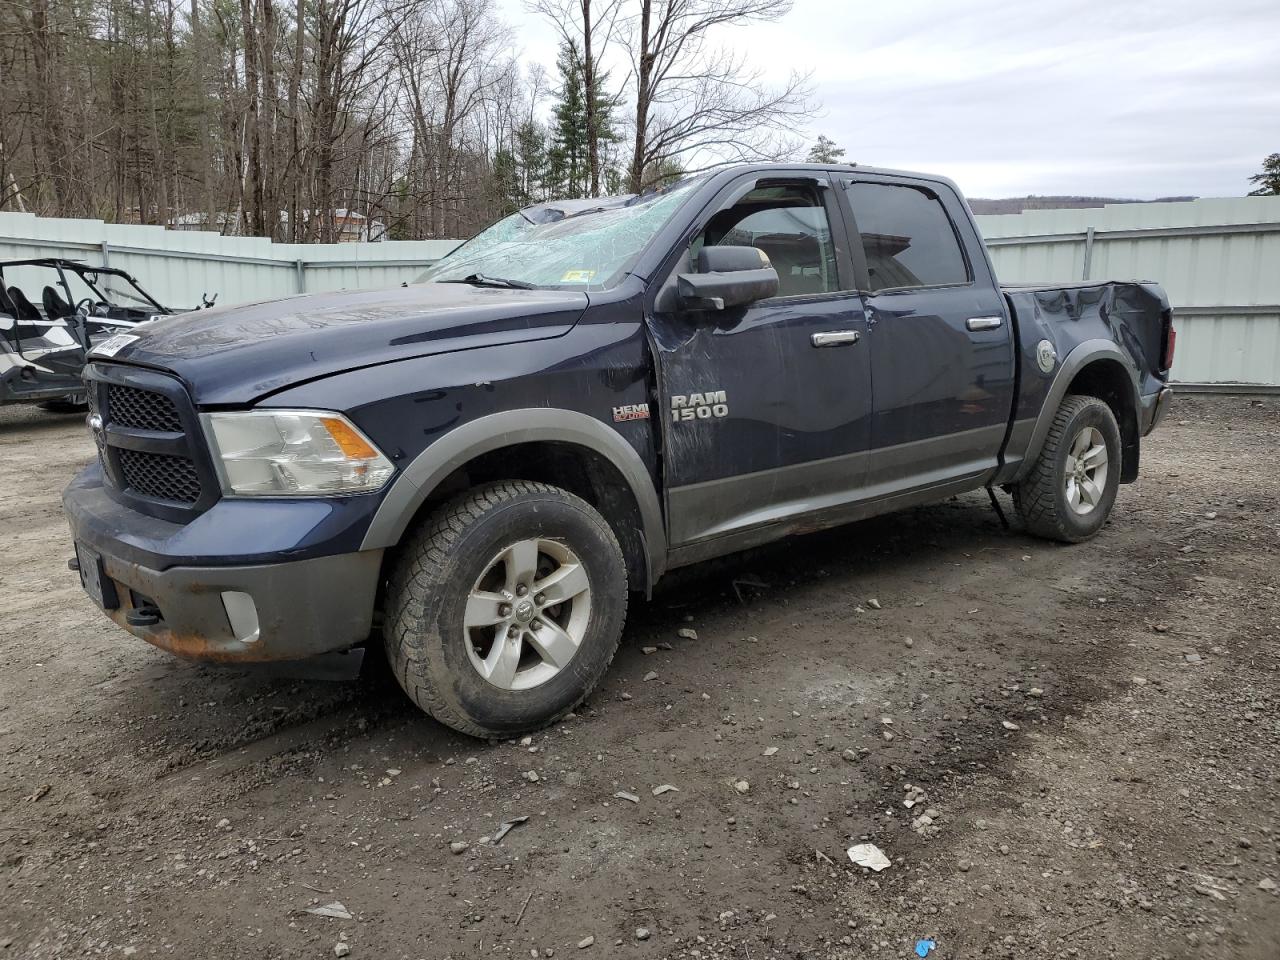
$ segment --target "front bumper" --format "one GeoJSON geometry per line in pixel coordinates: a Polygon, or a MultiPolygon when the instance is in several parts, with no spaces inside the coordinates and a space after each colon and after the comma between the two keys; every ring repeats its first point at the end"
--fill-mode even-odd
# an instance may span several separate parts
{"type": "Polygon", "coordinates": [[[1167,414],[1173,398],[1173,389],[1166,385],[1154,393],[1142,397],[1141,415],[1142,435],[1145,436],[1153,431],[1157,427],[1167,414]]]}
{"type": "MultiPolygon", "coordinates": [[[[100,471],[95,465],[78,476],[63,494],[64,507],[75,541],[101,556],[105,593],[119,604],[105,613],[131,634],[174,654],[191,659],[231,663],[299,659],[348,648],[365,640],[370,634],[383,550],[328,553],[311,541],[304,550],[297,545],[317,528],[317,501],[252,505],[260,512],[257,528],[240,529],[242,563],[234,563],[234,555],[218,554],[216,566],[202,561],[215,546],[226,545],[229,522],[234,526],[243,504],[229,503],[228,517],[217,518],[218,505],[190,525],[173,524],[137,513],[109,498],[102,485],[100,471]],[[258,549],[248,556],[248,545],[271,549],[274,555],[268,563],[258,549]],[[296,542],[290,551],[280,537],[296,542]],[[208,529],[192,531],[199,523],[208,529]]],[[[345,531],[339,542],[353,539],[353,531],[345,531]]]]}

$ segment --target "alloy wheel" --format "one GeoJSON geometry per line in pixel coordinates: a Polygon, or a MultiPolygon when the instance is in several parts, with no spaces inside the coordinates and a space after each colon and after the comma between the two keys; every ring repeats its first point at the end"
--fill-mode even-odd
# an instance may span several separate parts
{"type": "Polygon", "coordinates": [[[1109,460],[1105,440],[1102,434],[1096,427],[1086,426],[1077,434],[1070,447],[1065,467],[1065,489],[1067,505],[1077,514],[1084,515],[1091,513],[1102,500],[1106,488],[1109,460]]]}
{"type": "Polygon", "coordinates": [[[561,541],[542,538],[517,541],[498,553],[484,569],[468,596],[463,620],[468,653],[473,666],[490,684],[505,690],[526,690],[547,682],[559,674],[577,654],[590,619],[591,591],[586,570],[577,555],[561,541]]]}

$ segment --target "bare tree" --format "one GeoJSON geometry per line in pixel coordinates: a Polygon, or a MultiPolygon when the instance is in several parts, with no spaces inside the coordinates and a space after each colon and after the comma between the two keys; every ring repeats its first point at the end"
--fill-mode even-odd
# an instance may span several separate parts
{"type": "Polygon", "coordinates": [[[244,71],[246,99],[246,117],[245,121],[247,161],[245,172],[247,200],[243,212],[246,233],[261,236],[275,225],[269,225],[265,218],[264,189],[264,172],[261,151],[262,126],[260,120],[263,99],[260,78],[259,64],[261,56],[259,46],[255,41],[255,36],[261,29],[258,6],[251,0],[240,0],[241,24],[243,31],[244,71]]]}
{"type": "Polygon", "coordinates": [[[514,65],[499,55],[510,43],[509,30],[494,17],[490,0],[427,0],[414,6],[391,43],[395,81],[405,118],[412,133],[405,193],[416,201],[418,234],[440,238],[471,228],[480,196],[479,181],[483,180],[493,148],[482,122],[493,101],[512,95],[514,65]]]}
{"type": "Polygon", "coordinates": [[[748,66],[744,55],[710,45],[711,35],[716,27],[775,21],[791,10],[790,0],[638,0],[639,11],[629,19],[626,40],[633,64],[635,89],[634,139],[628,174],[630,190],[637,193],[652,183],[656,173],[681,157],[709,163],[748,159],[778,159],[794,153],[799,145],[788,134],[813,116],[808,76],[794,73],[781,86],[771,87],[764,82],[762,70],[748,66]]]}
{"type": "Polygon", "coordinates": [[[760,0],[528,0],[562,33],[577,106],[570,112],[540,67],[522,70],[511,53],[511,34],[492,0],[0,0],[0,209],[241,232],[299,241],[350,239],[357,235],[340,210],[382,220],[396,238],[465,236],[518,206],[563,188],[564,129],[573,130],[574,192],[619,191],[627,179],[641,186],[697,163],[782,152],[781,133],[802,114],[805,89],[801,81],[769,93],[740,59],[708,47],[707,34],[720,25],[771,19],[781,11],[760,0]],[[621,94],[610,86],[606,66],[618,62],[623,33],[637,69],[617,86],[636,93],[635,141],[623,144],[609,135],[621,94]],[[546,114],[548,97],[559,97],[553,119],[546,114]]]}
{"type": "Polygon", "coordinates": [[[314,85],[309,106],[311,115],[312,193],[316,216],[307,216],[306,223],[315,225],[314,235],[324,242],[336,240],[335,201],[339,192],[336,185],[337,169],[343,158],[342,147],[353,142],[347,138],[369,96],[377,99],[387,74],[387,63],[382,54],[400,24],[404,10],[385,5],[379,0],[315,0],[313,7],[314,26],[312,34],[314,85]]]}
{"type": "Polygon", "coordinates": [[[601,179],[600,144],[605,135],[607,105],[614,99],[604,88],[607,75],[601,66],[621,24],[621,11],[623,0],[530,0],[528,9],[543,16],[557,29],[564,44],[580,52],[587,138],[589,189],[591,196],[599,196],[601,179]]]}

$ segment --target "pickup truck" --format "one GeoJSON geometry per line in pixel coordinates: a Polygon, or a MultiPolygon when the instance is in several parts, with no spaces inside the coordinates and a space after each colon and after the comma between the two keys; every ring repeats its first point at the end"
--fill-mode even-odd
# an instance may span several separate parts
{"type": "Polygon", "coordinates": [[[439,721],[474,736],[507,737],[552,723],[582,702],[603,676],[620,641],[630,595],[646,596],[665,571],[786,537],[984,488],[1008,491],[1026,532],[1073,544],[1098,534],[1122,484],[1138,477],[1142,441],[1166,412],[1175,336],[1168,301],[1156,284],[1131,282],[1000,287],[974,220],[955,185],[940,177],[844,165],[750,165],[717,170],[638,196],[542,203],[506,217],[459,247],[413,283],[387,290],[328,293],[204,311],[145,324],[95,347],[84,375],[98,457],[64,492],[81,582],[94,601],[128,632],[182,657],[226,663],[298,658],[380,642],[406,694],[439,721]]]}

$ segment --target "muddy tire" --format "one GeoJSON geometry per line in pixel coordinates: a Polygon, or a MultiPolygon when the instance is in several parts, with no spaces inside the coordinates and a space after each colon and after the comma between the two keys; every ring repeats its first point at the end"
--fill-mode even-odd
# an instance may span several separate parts
{"type": "Polygon", "coordinates": [[[404,543],[389,579],[384,620],[385,650],[397,681],[417,705],[444,724],[476,737],[508,737],[550,725],[580,704],[601,680],[617,649],[626,615],[627,575],[621,548],[606,521],[585,501],[561,489],[540,483],[511,480],[474,489],[440,508],[404,543]]]}
{"type": "Polygon", "coordinates": [[[1014,505],[1027,530],[1037,536],[1069,543],[1081,542],[1095,536],[1108,519],[1116,497],[1120,480],[1122,449],[1121,435],[1113,413],[1106,403],[1094,397],[1068,395],[1059,407],[1042,448],[1030,471],[1013,489],[1014,505]]]}

